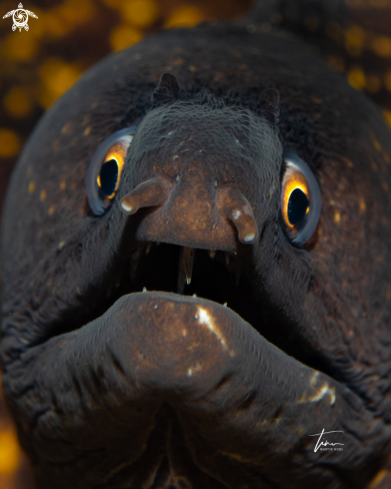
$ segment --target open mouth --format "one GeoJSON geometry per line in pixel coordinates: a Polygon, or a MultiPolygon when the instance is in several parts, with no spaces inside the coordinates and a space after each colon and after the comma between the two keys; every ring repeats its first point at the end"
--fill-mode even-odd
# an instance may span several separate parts
{"type": "Polygon", "coordinates": [[[198,249],[163,243],[150,243],[140,244],[132,254],[130,260],[130,275],[132,292],[147,290],[173,292],[184,295],[193,295],[216,302],[222,305],[227,305],[236,312],[244,319],[250,323],[257,307],[252,298],[251,286],[243,270],[243,261],[241,255],[221,251],[198,249]]]}
{"type": "Polygon", "coordinates": [[[245,246],[239,246],[238,251],[233,253],[227,251],[192,248],[167,243],[153,242],[138,242],[121,268],[125,270],[110,301],[109,306],[124,295],[141,292],[171,292],[186,296],[193,296],[226,306],[235,312],[267,340],[288,354],[311,367],[327,372],[327,368],[294,338],[294,328],[276,307],[271,306],[266,296],[255,297],[255,292],[259,284],[255,285],[254,268],[252,249],[245,246]]]}

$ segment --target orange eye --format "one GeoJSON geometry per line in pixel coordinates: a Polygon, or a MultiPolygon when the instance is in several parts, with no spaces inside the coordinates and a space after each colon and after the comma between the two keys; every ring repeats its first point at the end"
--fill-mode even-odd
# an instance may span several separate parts
{"type": "Polygon", "coordinates": [[[97,177],[97,183],[100,190],[108,199],[112,200],[117,192],[124,163],[126,156],[127,150],[131,141],[127,139],[121,139],[121,141],[113,144],[109,149],[105,157],[99,173],[97,177]]]}
{"type": "Polygon", "coordinates": [[[136,127],[132,126],[116,132],[107,138],[97,149],[91,160],[87,173],[86,182],[87,197],[91,208],[95,215],[102,215],[111,204],[117,192],[119,185],[124,164],[128,150],[136,130],[136,127]]]}
{"type": "Polygon", "coordinates": [[[309,167],[297,155],[290,153],[284,153],[284,162],[285,166],[282,180],[281,207],[282,218],[286,233],[291,242],[297,246],[301,246],[305,244],[315,231],[319,220],[321,207],[321,195],[318,183],[309,167]]]}

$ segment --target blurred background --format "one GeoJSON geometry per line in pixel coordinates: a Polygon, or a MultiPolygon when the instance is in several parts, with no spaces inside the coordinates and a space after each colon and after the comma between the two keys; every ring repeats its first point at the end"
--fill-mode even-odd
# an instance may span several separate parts
{"type": "MultiPolygon", "coordinates": [[[[12,16],[2,19],[7,12],[17,9],[19,0],[0,1],[0,212],[6,186],[13,166],[25,142],[41,115],[94,63],[111,52],[121,50],[138,42],[148,34],[162,29],[195,25],[206,20],[225,20],[241,18],[249,11],[255,0],[57,0],[22,0],[23,8],[32,11],[39,19],[28,17],[29,31],[12,31],[12,16]]],[[[333,69],[345,73],[349,83],[357,90],[363,90],[380,105],[391,127],[391,17],[391,0],[344,0],[349,7],[357,13],[345,26],[332,21],[324,24],[311,9],[297,10],[293,1],[286,2],[287,6],[280,16],[275,16],[275,23],[296,24],[299,16],[300,29],[296,32],[325,55],[333,69]]],[[[31,478],[28,463],[20,450],[12,423],[0,395],[0,489],[31,489],[31,478]]]]}

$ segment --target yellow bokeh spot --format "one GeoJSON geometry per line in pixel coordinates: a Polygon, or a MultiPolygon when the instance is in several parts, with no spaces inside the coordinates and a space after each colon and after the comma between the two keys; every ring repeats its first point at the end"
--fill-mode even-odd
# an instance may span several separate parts
{"type": "Polygon", "coordinates": [[[32,112],[33,104],[27,90],[20,87],[14,87],[9,90],[4,97],[3,102],[6,111],[13,117],[18,118],[22,118],[27,116],[32,112]]]}
{"type": "Polygon", "coordinates": [[[41,189],[40,196],[40,200],[43,201],[46,199],[47,195],[47,193],[45,189],[43,189],[42,191],[41,189]]]}
{"type": "Polygon", "coordinates": [[[0,432],[0,475],[7,474],[14,472],[17,468],[19,463],[20,450],[16,436],[14,432],[10,430],[0,432]]]}
{"type": "Polygon", "coordinates": [[[58,6],[55,10],[58,14],[60,18],[64,21],[70,26],[72,26],[85,23],[92,16],[93,12],[93,5],[91,0],[66,0],[63,4],[58,6]]]}
{"type": "Polygon", "coordinates": [[[36,185],[34,181],[29,182],[28,191],[31,195],[35,190],[36,185]]]}
{"type": "Polygon", "coordinates": [[[123,20],[135,26],[140,28],[144,28],[152,24],[157,20],[158,16],[158,9],[156,4],[154,0],[130,0],[121,4],[121,15],[123,20]]]}
{"type": "Polygon", "coordinates": [[[79,69],[76,66],[69,64],[58,58],[54,57],[45,60],[39,69],[39,73],[42,83],[42,92],[40,98],[40,102],[43,107],[47,108],[51,105],[66,91],[77,81],[81,73],[79,69]]]}
{"type": "Polygon", "coordinates": [[[36,40],[25,32],[21,33],[17,32],[14,32],[8,36],[5,41],[5,52],[9,58],[18,61],[28,61],[32,60],[37,52],[37,44],[36,40]]]}
{"type": "Polygon", "coordinates": [[[205,20],[205,15],[197,7],[190,5],[184,5],[174,10],[168,17],[165,23],[165,28],[176,27],[192,27],[205,20]]]}
{"type": "Polygon", "coordinates": [[[350,85],[354,88],[358,90],[362,90],[365,87],[366,83],[366,79],[365,75],[363,71],[360,67],[356,67],[351,69],[348,73],[348,81],[350,85]]]}
{"type": "Polygon", "coordinates": [[[365,34],[363,30],[358,26],[355,25],[350,27],[345,31],[345,46],[349,46],[355,48],[360,48],[363,46],[364,42],[365,34]]]}
{"type": "Polygon", "coordinates": [[[63,36],[68,33],[72,26],[62,18],[56,10],[57,9],[52,9],[42,13],[41,18],[42,22],[45,27],[45,34],[52,37],[58,38],[63,36]]]}
{"type": "Polygon", "coordinates": [[[140,31],[131,27],[125,25],[121,25],[113,30],[110,36],[110,44],[113,51],[119,51],[133,45],[137,43],[142,39],[142,35],[140,31]]]}
{"type": "Polygon", "coordinates": [[[6,158],[15,156],[19,153],[20,149],[20,141],[18,135],[14,132],[8,129],[4,128],[0,128],[0,157],[6,158]]]}
{"type": "Polygon", "coordinates": [[[388,37],[384,36],[380,36],[375,38],[372,43],[372,48],[375,53],[379,56],[386,57],[391,57],[391,39],[388,37]]]}

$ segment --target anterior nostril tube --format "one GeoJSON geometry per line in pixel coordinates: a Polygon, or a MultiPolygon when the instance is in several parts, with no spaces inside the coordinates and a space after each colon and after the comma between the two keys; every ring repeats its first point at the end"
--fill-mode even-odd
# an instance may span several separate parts
{"type": "Polygon", "coordinates": [[[232,186],[228,186],[224,187],[219,187],[217,194],[217,200],[219,211],[225,216],[233,222],[238,232],[238,236],[240,241],[245,244],[251,244],[255,241],[258,231],[252,209],[249,203],[239,189],[232,186]]]}
{"type": "Polygon", "coordinates": [[[167,185],[158,177],[146,181],[137,186],[133,191],[121,199],[120,204],[119,204],[122,211],[126,214],[130,215],[136,213],[141,208],[155,206],[160,204],[165,201],[168,196],[170,190],[167,185]]]}

